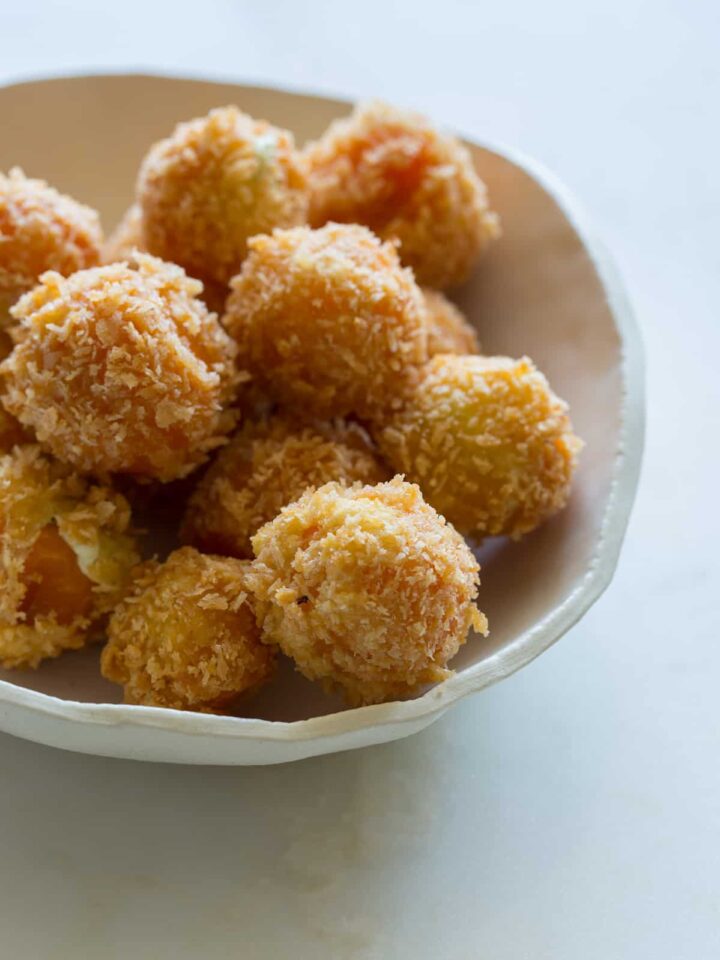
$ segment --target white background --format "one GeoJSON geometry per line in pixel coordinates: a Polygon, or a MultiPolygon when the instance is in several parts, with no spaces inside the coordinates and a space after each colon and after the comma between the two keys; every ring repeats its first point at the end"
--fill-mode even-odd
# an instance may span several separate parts
{"type": "Polygon", "coordinates": [[[461,705],[428,731],[406,742],[280,768],[248,769],[172,768],[71,755],[1,736],[0,742],[0,956],[33,960],[279,958],[413,960],[715,960],[720,954],[720,591],[718,553],[720,486],[720,189],[720,8],[714,0],[652,0],[452,2],[229,2],[172,3],[70,1],[2,5],[0,80],[79,69],[153,66],[360,96],[380,94],[482,137],[514,144],[552,167],[582,200],[619,262],[641,321],[648,354],[648,438],[642,485],[616,580],[602,601],[562,642],[517,676],[461,705]]]}

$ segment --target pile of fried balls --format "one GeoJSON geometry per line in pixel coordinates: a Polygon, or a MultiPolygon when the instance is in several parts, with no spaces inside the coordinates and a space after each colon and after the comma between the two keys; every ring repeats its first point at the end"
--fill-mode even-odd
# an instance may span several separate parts
{"type": "Polygon", "coordinates": [[[107,241],[95,211],[15,168],[0,179],[0,663],[6,669],[35,667],[43,660],[101,639],[102,675],[123,687],[125,702],[195,711],[242,713],[244,699],[273,678],[280,656],[291,658],[299,672],[355,706],[411,697],[452,674],[447,666],[471,632],[487,634],[487,619],[476,606],[480,568],[465,538],[522,537],[565,506],[580,446],[562,402],[530,359],[482,355],[474,328],[442,291],[464,282],[501,229],[466,147],[420,117],[380,103],[360,105],[301,151],[290,133],[228,106],[183,124],[150,148],[139,169],[134,203],[107,241]],[[136,515],[158,492],[181,500],[175,550],[164,558],[136,515]]]}

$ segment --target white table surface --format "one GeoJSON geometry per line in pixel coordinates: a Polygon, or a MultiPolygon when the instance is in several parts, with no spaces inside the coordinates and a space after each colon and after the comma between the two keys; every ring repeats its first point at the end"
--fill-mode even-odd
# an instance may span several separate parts
{"type": "Polygon", "coordinates": [[[467,701],[425,733],[397,744],[278,768],[250,769],[175,768],[89,758],[0,736],[0,956],[21,960],[199,959],[383,960],[715,960],[720,954],[720,567],[718,560],[720,285],[719,8],[713,0],[656,0],[453,2],[295,2],[73,2],[5,4],[1,20],[0,81],[41,73],[151,66],[397,100],[476,134],[516,145],[552,167],[582,199],[620,264],[642,324],[648,353],[648,439],[641,489],[616,580],[601,602],[562,642],[512,679],[467,701]]]}

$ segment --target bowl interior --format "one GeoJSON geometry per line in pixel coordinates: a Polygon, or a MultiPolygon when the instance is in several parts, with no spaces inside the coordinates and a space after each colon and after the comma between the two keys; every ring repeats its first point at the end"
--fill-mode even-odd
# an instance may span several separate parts
{"type": "MultiPolygon", "coordinates": [[[[621,343],[605,292],[582,241],[555,199],[520,165],[492,150],[469,144],[479,171],[502,218],[503,235],[456,298],[476,326],[486,354],[530,355],[548,376],[556,391],[570,403],[575,427],[586,443],[570,504],[563,514],[520,543],[488,542],[478,551],[483,567],[480,605],[490,618],[491,636],[470,639],[452,664],[460,674],[471,673],[496,653],[512,646],[535,625],[552,615],[578,588],[597,560],[604,518],[612,492],[615,462],[620,447],[623,392],[621,343]]],[[[330,120],[348,111],[346,103],[282,92],[200,81],[135,76],[72,78],[27,84],[0,90],[0,170],[16,165],[99,209],[108,233],[130,203],[138,164],[149,144],[168,133],[177,121],[201,115],[211,107],[231,103],[293,131],[299,143],[320,134],[330,120]]],[[[119,689],[99,677],[97,647],[45,663],[36,671],[0,672],[0,679],[63,699],[100,703],[119,703],[119,689]]],[[[298,720],[342,710],[343,704],[302,679],[285,663],[278,681],[245,707],[243,715],[278,720],[298,720]]]]}

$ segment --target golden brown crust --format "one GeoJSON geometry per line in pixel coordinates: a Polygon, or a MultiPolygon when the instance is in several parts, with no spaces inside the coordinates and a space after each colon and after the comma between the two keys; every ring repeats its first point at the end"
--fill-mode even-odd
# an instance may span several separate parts
{"type": "Polygon", "coordinates": [[[261,644],[247,585],[248,563],[239,560],[203,555],[188,547],[174,552],[163,564],[151,562],[143,566],[131,594],[118,606],[110,620],[107,643],[100,660],[104,677],[123,686],[126,703],[215,712],[230,706],[237,697],[267,681],[273,675],[275,664],[274,651],[261,644]]]}
{"type": "Polygon", "coordinates": [[[374,486],[328,484],[292,503],[253,537],[255,555],[251,581],[265,642],[277,644],[306,677],[341,689],[352,704],[373,703],[412,695],[423,685],[444,679],[451,674],[446,665],[464,642],[471,626],[486,633],[487,621],[474,605],[478,584],[478,564],[463,539],[423,499],[419,488],[397,479],[374,486]]]}
{"type": "MultiPolygon", "coordinates": [[[[130,512],[126,499],[108,488],[91,485],[67,467],[42,455],[38,447],[28,445],[0,458],[0,544],[2,552],[0,567],[0,662],[5,667],[36,666],[41,659],[84,645],[92,626],[117,603],[127,587],[131,569],[139,560],[133,537],[129,532],[130,512]],[[63,610],[52,609],[34,617],[27,615],[28,591],[37,591],[36,574],[29,573],[30,561],[39,539],[47,533],[71,551],[69,564],[62,569],[63,579],[86,578],[89,582],[90,602],[80,615],[67,617],[63,610]]],[[[43,584],[62,601],[67,590],[67,583],[43,584]]]]}
{"type": "Polygon", "coordinates": [[[284,506],[300,497],[308,488],[321,486],[330,481],[376,483],[388,479],[388,471],[381,463],[366,432],[357,424],[340,421],[302,425],[288,417],[277,414],[257,422],[247,423],[220,452],[197,486],[189,502],[182,530],[182,539],[205,551],[240,557],[252,557],[251,538],[261,526],[276,516],[284,506]]]}
{"type": "Polygon", "coordinates": [[[456,305],[440,292],[425,287],[422,291],[427,315],[428,341],[428,356],[432,357],[439,354],[480,354],[480,346],[477,333],[456,305]]]}
{"type": "Polygon", "coordinates": [[[21,169],[13,168],[7,176],[0,173],[0,326],[10,324],[9,309],[18,297],[34,286],[41,274],[49,269],[65,275],[95,265],[99,262],[102,236],[98,215],[95,211],[60,193],[43,181],[26,178],[21,169]]]}
{"type": "Polygon", "coordinates": [[[401,267],[393,244],[382,243],[364,226],[331,224],[321,229],[299,228],[275,231],[271,236],[254,237],[249,243],[250,252],[238,277],[234,279],[223,323],[239,343],[240,361],[270,395],[294,412],[322,418],[368,413],[396,402],[427,355],[425,317],[421,295],[409,271],[401,267]]]}
{"type": "Polygon", "coordinates": [[[555,396],[544,377],[528,358],[513,360],[507,358],[440,355],[430,360],[414,393],[403,410],[388,417],[374,433],[380,449],[390,465],[420,485],[428,501],[463,533],[481,536],[508,535],[517,538],[530,531],[565,505],[581,442],[573,433],[566,404],[555,396]]]}
{"type": "Polygon", "coordinates": [[[180,268],[138,252],[134,266],[122,263],[81,271],[66,279],[55,273],[44,274],[39,286],[22,298],[12,311],[21,326],[15,350],[0,368],[6,384],[5,407],[25,425],[33,428],[40,443],[56,456],[85,472],[119,472],[166,481],[185,475],[204,460],[233,426],[233,417],[222,410],[234,393],[238,377],[234,367],[235,347],[214,315],[197,299],[201,284],[188,278],[180,268]]]}
{"type": "Polygon", "coordinates": [[[499,217],[489,210],[485,186],[475,172],[469,152],[457,139],[439,133],[426,119],[379,102],[358,105],[352,115],[333,123],[323,137],[306,147],[303,156],[308,168],[311,190],[310,223],[317,227],[328,221],[363,223],[384,239],[398,238],[403,262],[414,270],[418,283],[440,289],[465,281],[477,259],[499,231],[499,217]]]}
{"type": "Polygon", "coordinates": [[[141,208],[144,239],[150,252],[182,265],[191,275],[227,284],[240,267],[246,253],[246,242],[250,236],[307,222],[308,193],[306,179],[290,132],[253,119],[232,106],[212,110],[207,116],[178,125],[171,137],[154,144],[142,164],[136,191],[141,208]]]}

